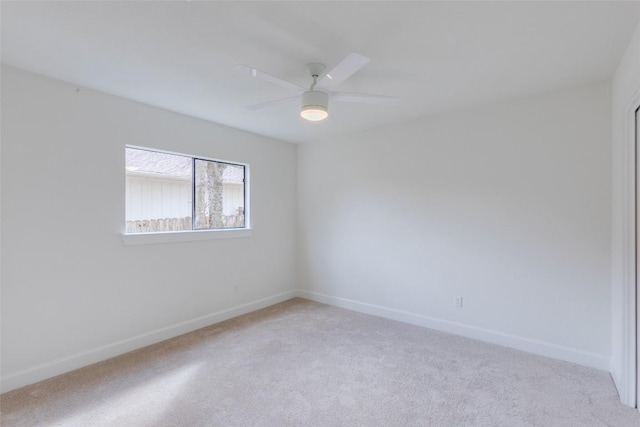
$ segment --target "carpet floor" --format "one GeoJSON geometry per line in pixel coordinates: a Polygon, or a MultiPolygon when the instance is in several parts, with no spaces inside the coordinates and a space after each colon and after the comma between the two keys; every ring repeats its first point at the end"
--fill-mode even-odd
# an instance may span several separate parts
{"type": "Polygon", "coordinates": [[[24,426],[376,426],[640,426],[640,413],[620,403],[609,373],[431,330],[299,299],[283,303],[221,323],[1,395],[0,420],[3,427],[24,426]]]}

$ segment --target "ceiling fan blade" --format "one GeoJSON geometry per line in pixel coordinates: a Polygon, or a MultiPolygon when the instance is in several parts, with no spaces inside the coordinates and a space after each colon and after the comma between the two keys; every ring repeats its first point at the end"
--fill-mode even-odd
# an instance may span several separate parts
{"type": "Polygon", "coordinates": [[[298,92],[307,90],[301,86],[275,76],[269,74],[252,67],[243,64],[239,64],[234,67],[234,70],[246,75],[257,78],[282,87],[294,90],[298,92]]]}
{"type": "Polygon", "coordinates": [[[356,53],[352,53],[344,59],[330,71],[318,82],[318,86],[325,87],[330,85],[332,86],[336,86],[344,81],[360,69],[370,61],[370,58],[364,56],[356,53]]]}
{"type": "Polygon", "coordinates": [[[259,110],[291,100],[301,97],[298,95],[290,97],[284,98],[283,98],[262,103],[253,105],[246,107],[250,110],[254,111],[259,110]]]}
{"type": "Polygon", "coordinates": [[[396,105],[400,101],[400,97],[378,95],[357,93],[339,92],[330,92],[331,100],[343,102],[354,102],[374,104],[396,105]]]}

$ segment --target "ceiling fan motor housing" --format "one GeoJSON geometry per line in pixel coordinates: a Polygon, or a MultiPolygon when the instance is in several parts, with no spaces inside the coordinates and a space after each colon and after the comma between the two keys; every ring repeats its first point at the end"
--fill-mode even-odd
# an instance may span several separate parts
{"type": "Polygon", "coordinates": [[[308,120],[315,121],[322,120],[328,116],[328,94],[324,92],[311,90],[312,91],[307,91],[302,94],[302,104],[301,113],[302,117],[308,120]]]}

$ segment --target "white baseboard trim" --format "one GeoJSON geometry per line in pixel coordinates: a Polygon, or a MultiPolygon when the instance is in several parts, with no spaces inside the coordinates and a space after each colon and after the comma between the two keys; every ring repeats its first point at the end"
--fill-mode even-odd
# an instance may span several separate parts
{"type": "Polygon", "coordinates": [[[604,356],[575,349],[486,329],[479,328],[472,326],[385,307],[327,295],[305,290],[298,290],[295,294],[299,297],[334,306],[429,328],[515,349],[602,370],[609,371],[610,367],[610,359],[604,356]]]}
{"type": "Polygon", "coordinates": [[[241,305],[173,325],[77,354],[33,367],[4,376],[0,381],[0,389],[2,393],[31,384],[113,357],[168,339],[263,308],[288,300],[296,296],[296,291],[291,291],[241,305]]]}
{"type": "Polygon", "coordinates": [[[615,360],[612,356],[611,362],[609,367],[609,371],[613,382],[618,392],[618,394],[622,403],[628,406],[635,407],[635,402],[627,402],[625,399],[626,396],[624,394],[626,383],[622,381],[622,377],[619,370],[615,360]]]}

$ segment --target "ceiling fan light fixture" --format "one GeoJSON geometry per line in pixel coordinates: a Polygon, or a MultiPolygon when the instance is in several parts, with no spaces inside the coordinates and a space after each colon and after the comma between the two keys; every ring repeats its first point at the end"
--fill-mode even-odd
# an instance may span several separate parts
{"type": "Polygon", "coordinates": [[[309,121],[320,121],[325,119],[329,116],[326,108],[318,106],[314,107],[307,106],[303,108],[301,112],[301,116],[305,119],[309,121]]]}
{"type": "Polygon", "coordinates": [[[326,119],[328,116],[328,94],[323,92],[311,90],[312,91],[307,91],[302,94],[302,100],[301,117],[309,121],[320,121],[326,119]]]}

